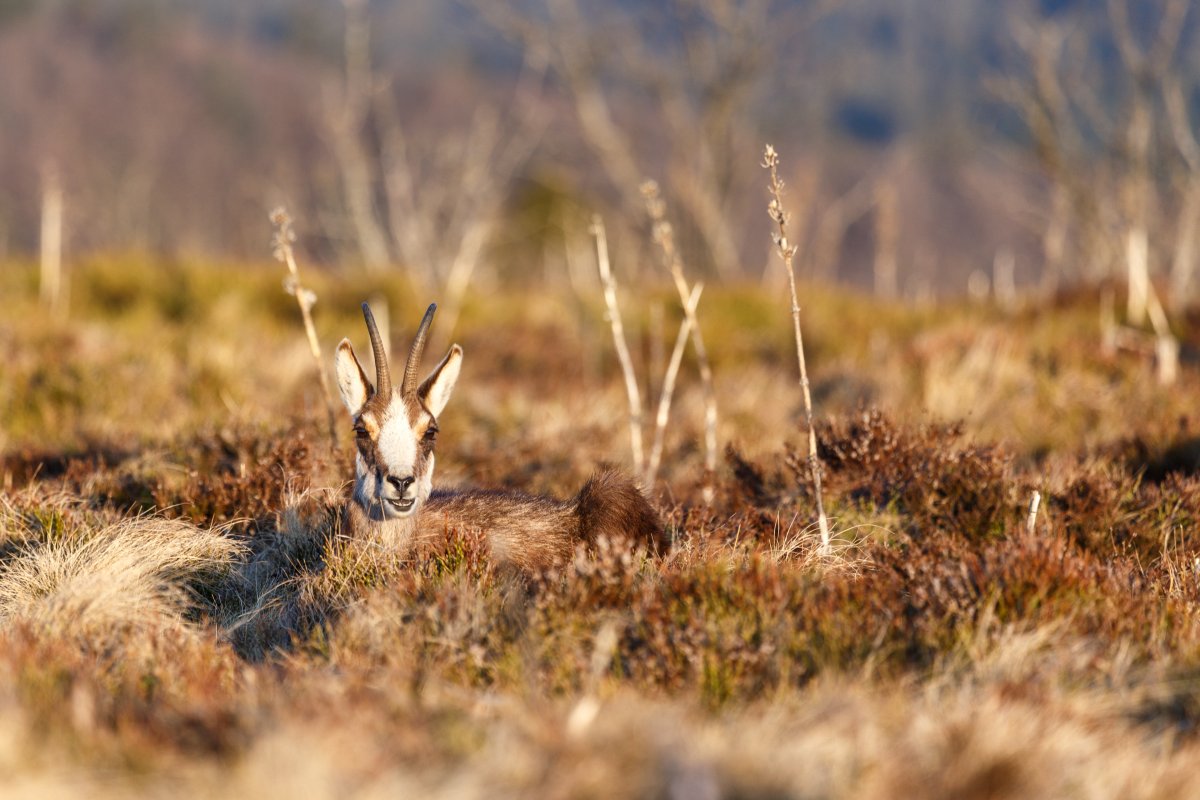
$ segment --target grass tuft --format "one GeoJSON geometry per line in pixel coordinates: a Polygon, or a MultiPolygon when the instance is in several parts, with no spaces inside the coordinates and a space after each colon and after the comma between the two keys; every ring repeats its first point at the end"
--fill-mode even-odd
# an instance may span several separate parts
{"type": "Polygon", "coordinates": [[[226,572],[241,552],[241,546],[222,531],[202,529],[181,521],[149,517],[121,521],[98,530],[67,538],[58,524],[44,529],[40,538],[26,541],[9,554],[0,568],[0,622],[7,627],[24,627],[49,636],[65,636],[94,645],[114,645],[132,632],[144,632],[179,626],[196,604],[195,592],[203,584],[213,582],[226,572]]]}

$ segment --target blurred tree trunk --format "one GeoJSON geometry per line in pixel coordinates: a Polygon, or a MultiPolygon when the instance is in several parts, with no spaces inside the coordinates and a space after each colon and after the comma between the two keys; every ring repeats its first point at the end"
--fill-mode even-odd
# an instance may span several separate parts
{"type": "Polygon", "coordinates": [[[360,254],[366,267],[374,272],[382,268],[389,262],[389,251],[387,239],[378,221],[375,206],[372,166],[361,137],[367,121],[372,89],[369,58],[369,34],[363,9],[363,0],[343,0],[345,11],[345,36],[344,45],[345,73],[340,108],[329,113],[334,156],[339,167],[345,203],[360,254]]]}
{"type": "Polygon", "coordinates": [[[1149,239],[1147,230],[1150,187],[1149,164],[1152,127],[1148,100],[1139,91],[1130,114],[1128,132],[1129,174],[1124,178],[1125,216],[1125,256],[1128,288],[1126,316],[1129,323],[1139,327],[1145,324],[1149,297],[1150,269],[1149,239]]]}
{"type": "Polygon", "coordinates": [[[1200,144],[1191,124],[1191,119],[1182,83],[1179,79],[1171,79],[1164,89],[1164,100],[1171,125],[1174,143],[1186,167],[1186,175],[1180,180],[1183,199],[1180,205],[1171,275],[1171,301],[1181,306],[1190,300],[1194,291],[1194,278],[1197,256],[1197,228],[1200,223],[1200,144]]]}
{"type": "Polygon", "coordinates": [[[1200,220],[1200,176],[1189,176],[1180,214],[1171,273],[1171,294],[1174,301],[1181,305],[1187,302],[1194,290],[1194,278],[1197,255],[1197,224],[1200,220]]]}
{"type": "MultiPolygon", "coordinates": [[[[1100,279],[1120,265],[1128,287],[1126,315],[1132,325],[1144,325],[1153,296],[1153,264],[1163,255],[1160,243],[1168,240],[1157,208],[1182,207],[1176,222],[1176,261],[1182,271],[1188,248],[1187,203],[1172,203],[1170,186],[1158,176],[1169,174],[1168,155],[1163,152],[1163,115],[1159,114],[1158,97],[1171,83],[1170,74],[1190,2],[1186,0],[1159,0],[1134,7],[1126,0],[1108,0],[1104,6],[1081,5],[1061,14],[1049,14],[1036,2],[1025,3],[1023,12],[1010,12],[1009,25],[1022,63],[1010,66],[996,81],[1001,94],[1023,118],[1033,137],[1035,151],[1050,181],[1050,209],[1042,237],[1044,287],[1050,291],[1066,278],[1100,279]],[[1120,58],[1111,60],[1095,48],[1099,37],[1112,37],[1120,58]]],[[[1173,114],[1177,127],[1186,126],[1186,112],[1173,114]]],[[[1199,148],[1192,156],[1200,163],[1199,148]]]]}
{"type": "Polygon", "coordinates": [[[876,195],[875,228],[874,282],[876,296],[887,299],[893,299],[897,296],[898,286],[898,243],[899,239],[898,194],[894,180],[887,180],[880,182],[876,195]]]}
{"type": "Polygon", "coordinates": [[[772,78],[772,48],[790,44],[837,4],[836,0],[811,0],[783,5],[766,0],[694,0],[665,4],[586,4],[576,0],[542,0],[529,9],[474,0],[479,13],[529,52],[548,52],[553,69],[566,88],[582,135],[612,189],[627,226],[637,229],[645,224],[638,191],[644,179],[654,178],[685,215],[687,238],[699,244],[693,258],[724,279],[730,279],[742,272],[741,248],[749,239],[742,234],[738,210],[753,185],[753,170],[738,167],[751,161],[760,145],[751,108],[765,79],[772,78]],[[619,118],[617,110],[636,107],[640,113],[619,118]]]}

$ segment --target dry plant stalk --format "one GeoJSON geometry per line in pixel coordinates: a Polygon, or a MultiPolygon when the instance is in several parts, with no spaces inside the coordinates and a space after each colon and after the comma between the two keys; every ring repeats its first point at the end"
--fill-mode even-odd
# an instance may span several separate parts
{"type": "MultiPolygon", "coordinates": [[[[653,487],[660,466],[665,437],[674,390],[683,355],[690,335],[696,330],[693,326],[694,312],[703,290],[703,283],[697,283],[684,303],[685,317],[680,327],[669,364],[664,374],[656,417],[654,437],[644,479],[647,488],[653,487]]],[[[705,503],[711,503],[713,492],[711,484],[704,487],[705,503]]],[[[710,466],[706,472],[710,483],[713,470],[710,466]]]]}
{"type": "Polygon", "coordinates": [[[641,475],[645,474],[645,460],[642,431],[642,399],[625,336],[619,308],[616,283],[610,265],[606,235],[603,221],[599,215],[594,215],[589,230],[594,240],[599,273],[603,289],[603,293],[616,351],[624,377],[629,406],[629,422],[633,463],[636,474],[641,475]]]}
{"type": "Polygon", "coordinates": [[[42,169],[42,195],[40,241],[40,288],[41,302],[56,316],[65,309],[62,255],[64,206],[62,186],[56,165],[51,160],[42,169]]]}
{"type": "Polygon", "coordinates": [[[791,307],[798,359],[798,363],[805,410],[809,449],[808,458],[818,513],[818,522],[822,543],[822,554],[828,554],[830,547],[830,532],[827,518],[823,505],[821,479],[821,466],[817,452],[817,443],[814,426],[810,386],[806,366],[800,322],[800,308],[798,303],[793,264],[796,248],[788,242],[786,231],[788,216],[784,210],[782,199],[784,185],[778,176],[779,156],[770,144],[765,146],[763,167],[769,170],[771,199],[768,206],[769,217],[777,224],[778,232],[773,235],[773,240],[788,277],[791,300],[791,307]]]}
{"type": "Polygon", "coordinates": [[[1146,305],[1154,333],[1158,380],[1160,385],[1167,386],[1173,385],[1177,378],[1178,372],[1179,344],[1172,332],[1164,309],[1152,284],[1148,288],[1146,305]]]}
{"type": "Polygon", "coordinates": [[[1147,232],[1144,226],[1138,224],[1126,233],[1126,260],[1128,268],[1128,287],[1126,317],[1130,324],[1139,327],[1144,323],[1149,302],[1150,282],[1148,260],[1149,249],[1147,232]]]}
{"type": "Polygon", "coordinates": [[[584,695],[569,714],[566,725],[567,733],[573,738],[578,738],[583,735],[596,719],[601,709],[599,698],[599,687],[604,676],[610,667],[620,641],[618,625],[615,620],[609,619],[602,624],[595,636],[589,672],[586,676],[587,687],[584,695]]]}
{"type": "Polygon", "coordinates": [[[704,494],[706,503],[711,503],[713,496],[712,481],[716,471],[717,453],[717,434],[718,412],[712,371],[698,320],[695,312],[696,306],[689,301],[696,287],[689,288],[683,269],[683,265],[673,238],[673,228],[666,218],[666,209],[656,181],[645,181],[641,188],[653,226],[653,240],[660,247],[664,265],[670,273],[685,314],[685,323],[689,330],[705,396],[705,453],[706,483],[704,494]]]}
{"type": "Polygon", "coordinates": [[[320,384],[325,401],[328,420],[328,431],[333,448],[337,450],[336,421],[336,412],[332,393],[311,314],[311,309],[317,299],[316,293],[301,284],[295,259],[292,244],[296,239],[290,215],[282,206],[271,211],[270,218],[275,228],[272,243],[274,257],[287,267],[289,274],[284,283],[284,290],[296,298],[302,317],[309,346],[316,365],[320,384]]]}
{"type": "Polygon", "coordinates": [[[1026,532],[1031,535],[1035,533],[1038,513],[1041,499],[1041,493],[1035,489],[1032,493],[1026,523],[1026,532]]]}

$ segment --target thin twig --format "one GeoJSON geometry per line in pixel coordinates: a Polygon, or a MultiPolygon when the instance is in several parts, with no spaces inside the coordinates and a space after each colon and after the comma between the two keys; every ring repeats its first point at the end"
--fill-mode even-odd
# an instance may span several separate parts
{"type": "Polygon", "coordinates": [[[642,400],[625,336],[619,308],[616,283],[610,267],[606,235],[603,221],[599,215],[594,215],[589,230],[594,239],[599,273],[603,288],[603,293],[616,351],[624,377],[629,405],[629,422],[633,463],[636,474],[643,475],[645,468],[645,458],[643,450],[642,415],[642,400]]]}
{"type": "Polygon", "coordinates": [[[1164,309],[1151,282],[1148,286],[1148,299],[1147,308],[1156,339],[1155,350],[1159,384],[1166,386],[1172,385],[1176,381],[1178,372],[1179,343],[1172,332],[1164,309]]]}
{"type": "MultiPolygon", "coordinates": [[[[697,283],[693,288],[684,306],[685,316],[680,327],[670,361],[664,376],[655,423],[654,437],[646,470],[644,482],[647,487],[653,487],[661,461],[667,425],[676,381],[689,336],[693,330],[692,325],[693,313],[703,290],[703,283],[697,283]]],[[[706,491],[711,491],[711,487],[706,487],[706,491]]]]}
{"type": "Polygon", "coordinates": [[[276,229],[272,239],[273,253],[276,259],[287,266],[289,274],[284,283],[285,290],[296,298],[301,313],[308,342],[316,366],[328,416],[328,431],[333,448],[337,450],[336,414],[333,396],[324,364],[318,339],[312,319],[311,310],[317,299],[316,293],[301,284],[292,245],[296,238],[290,216],[282,206],[271,212],[270,218],[276,229]]]}
{"type": "Polygon", "coordinates": [[[791,306],[799,369],[809,443],[808,458],[818,513],[818,521],[822,543],[822,553],[828,554],[830,547],[830,531],[823,504],[821,482],[821,466],[817,451],[817,443],[813,421],[812,404],[800,323],[800,308],[798,303],[793,264],[796,248],[789,244],[786,233],[788,217],[784,210],[782,199],[784,186],[778,175],[778,154],[770,144],[765,147],[763,167],[769,170],[771,200],[768,206],[768,214],[778,227],[778,232],[772,238],[787,273],[791,298],[791,306]]]}
{"type": "Polygon", "coordinates": [[[1026,530],[1028,534],[1032,535],[1035,531],[1041,496],[1039,491],[1034,490],[1031,497],[1026,524],[1026,530]]]}
{"type": "Polygon", "coordinates": [[[666,219],[665,208],[656,181],[645,181],[641,190],[645,198],[648,212],[653,222],[653,239],[662,252],[663,262],[671,275],[684,311],[696,357],[705,399],[705,455],[706,484],[704,488],[705,503],[711,503],[714,495],[713,484],[716,468],[718,411],[712,371],[694,305],[689,307],[689,300],[694,288],[690,288],[683,271],[682,261],[674,242],[672,225],[666,219]]]}

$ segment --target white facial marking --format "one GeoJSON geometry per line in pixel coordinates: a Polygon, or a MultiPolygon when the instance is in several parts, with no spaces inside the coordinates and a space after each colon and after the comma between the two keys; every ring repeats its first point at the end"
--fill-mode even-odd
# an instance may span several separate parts
{"type": "Polygon", "coordinates": [[[430,453],[426,461],[425,470],[423,475],[417,477],[418,496],[422,498],[428,498],[432,490],[432,476],[434,471],[435,459],[433,453],[430,453]]]}
{"type": "Polygon", "coordinates": [[[361,453],[357,453],[355,462],[356,470],[355,496],[361,501],[364,506],[370,504],[374,490],[370,487],[370,474],[366,463],[361,453]]]}
{"type": "Polygon", "coordinates": [[[413,477],[418,443],[405,414],[402,412],[391,415],[384,423],[378,437],[378,452],[384,467],[390,475],[400,478],[413,477]]]}

